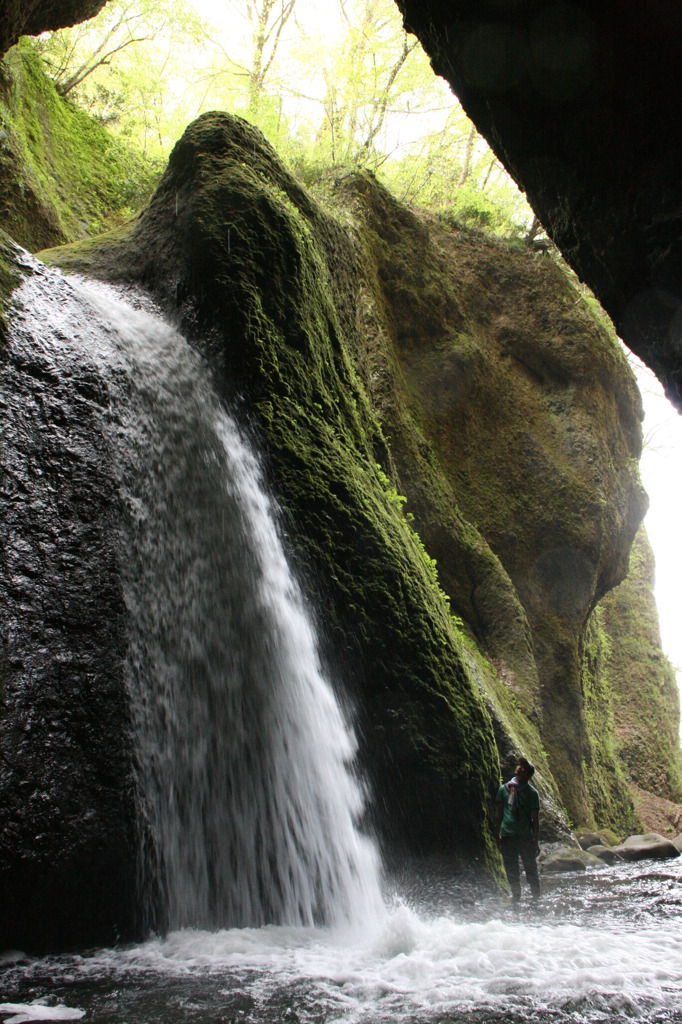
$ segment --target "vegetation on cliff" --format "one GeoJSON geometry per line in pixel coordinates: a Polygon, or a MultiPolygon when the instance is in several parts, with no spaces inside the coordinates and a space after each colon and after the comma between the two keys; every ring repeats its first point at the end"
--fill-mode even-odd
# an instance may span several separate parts
{"type": "MultiPolygon", "coordinates": [[[[141,219],[53,254],[62,265],[144,284],[180,313],[187,330],[203,344],[227,395],[243,404],[266,449],[272,482],[290,521],[290,534],[321,601],[329,610],[328,647],[341,653],[363,708],[362,730],[383,740],[366,744],[376,783],[394,788],[386,798],[395,810],[400,804],[438,807],[421,837],[411,809],[396,813],[415,844],[442,841],[453,800],[459,746],[471,777],[469,825],[483,821],[493,774],[492,733],[503,764],[522,749],[537,762],[551,831],[561,831],[562,804],[574,823],[622,826],[635,818],[612,738],[613,701],[604,680],[601,633],[583,632],[591,608],[625,575],[629,547],[646,505],[636,467],[640,446],[640,398],[618,344],[560,268],[543,254],[466,229],[455,218],[407,210],[367,172],[336,169],[317,175],[306,193],[253,128],[217,113],[199,119],[177,145],[161,185],[141,219]],[[398,749],[402,767],[388,784],[386,768],[398,749]],[[444,700],[458,724],[436,712],[444,700]],[[461,739],[477,731],[480,749],[461,739]]],[[[61,100],[51,92],[42,109],[45,80],[33,97],[44,139],[56,135],[51,119],[61,100]]],[[[31,47],[19,47],[9,56],[39,82],[31,47]]],[[[91,160],[93,151],[75,150],[77,159],[91,160]]]]}
{"type": "Polygon", "coordinates": [[[673,667],[661,650],[660,633],[654,595],[654,558],[646,533],[642,528],[637,535],[630,556],[630,571],[625,581],[607,595],[596,610],[600,628],[608,640],[604,654],[604,673],[612,694],[614,729],[613,743],[618,759],[627,778],[639,788],[676,802],[682,802],[682,766],[679,737],[680,696],[673,667]]]}
{"type": "Polygon", "coordinates": [[[94,234],[126,220],[147,201],[158,178],[158,168],[144,160],[108,133],[103,126],[57,94],[30,42],[22,41],[7,54],[0,65],[0,226],[21,245],[31,251],[94,234]]]}

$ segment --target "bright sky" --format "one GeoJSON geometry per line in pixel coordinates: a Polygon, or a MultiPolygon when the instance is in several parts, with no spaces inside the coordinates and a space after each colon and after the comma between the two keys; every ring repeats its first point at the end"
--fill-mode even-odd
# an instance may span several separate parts
{"type": "Polygon", "coordinates": [[[682,688],[682,624],[680,620],[682,576],[682,536],[679,526],[679,510],[682,506],[682,417],[665,397],[662,387],[653,373],[636,359],[632,357],[645,408],[644,432],[645,446],[640,465],[642,479],[650,500],[650,508],[644,521],[656,559],[656,582],[655,591],[664,650],[677,670],[678,685],[682,688]]]}

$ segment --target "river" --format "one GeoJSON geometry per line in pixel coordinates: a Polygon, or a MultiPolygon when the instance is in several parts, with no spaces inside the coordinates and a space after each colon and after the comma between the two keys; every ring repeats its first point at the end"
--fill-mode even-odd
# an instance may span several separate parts
{"type": "Polygon", "coordinates": [[[58,957],[6,959],[1,978],[3,1020],[82,1018],[95,1024],[218,1024],[267,1024],[284,1021],[312,1024],[444,1024],[541,1021],[554,1024],[641,1021],[662,1024],[682,1021],[682,862],[648,862],[544,879],[542,907],[513,909],[500,896],[479,896],[474,888],[434,874],[400,878],[403,894],[386,892],[386,910],[356,929],[272,927],[215,931],[179,930],[138,945],[58,957]],[[44,1018],[35,1004],[50,1008],[44,1018]],[[15,1004],[28,1005],[24,1017],[15,1004]]]}

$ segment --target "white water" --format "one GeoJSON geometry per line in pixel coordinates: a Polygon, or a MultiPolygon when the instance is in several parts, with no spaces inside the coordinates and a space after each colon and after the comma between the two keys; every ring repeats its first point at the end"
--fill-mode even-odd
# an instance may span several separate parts
{"type": "Polygon", "coordinates": [[[180,334],[139,301],[129,301],[107,286],[50,275],[49,287],[31,278],[20,291],[25,330],[32,328],[49,347],[57,295],[60,321],[53,342],[58,350],[67,338],[98,364],[109,398],[109,433],[119,474],[125,521],[121,531],[121,563],[129,619],[128,674],[136,728],[144,886],[150,906],[148,916],[174,927],[334,923],[362,920],[380,912],[379,865],[373,845],[357,828],[364,797],[352,770],[355,743],[330,686],[321,673],[315,637],[279,540],[273,507],[264,490],[257,458],[216,397],[203,363],[180,334]],[[154,889],[160,889],[161,911],[154,908],[154,889]]]}
{"type": "Polygon", "coordinates": [[[682,873],[675,861],[621,866],[592,873],[546,879],[542,907],[513,910],[498,899],[468,891],[463,902],[454,889],[442,900],[448,882],[435,876],[427,885],[424,872],[410,882],[412,906],[396,898],[391,909],[363,928],[298,928],[273,926],[213,931],[182,930],[128,949],[104,950],[90,956],[53,958],[19,964],[6,975],[15,1002],[23,991],[57,1000],[65,1009],[86,1009],[88,1021],[136,1024],[183,1024],[227,1021],[248,1024],[279,1024],[283,1021],[323,1024],[532,1024],[609,1024],[624,1021],[670,1024],[682,1023],[682,873]]]}
{"type": "Polygon", "coordinates": [[[376,852],[355,826],[363,795],[349,768],[354,746],[329,685],[320,672],[314,637],[277,536],[275,512],[263,491],[257,461],[215,398],[200,361],[175,332],[110,290],[42,273],[23,287],[24,324],[33,324],[42,349],[80,346],[84,359],[97,360],[110,396],[108,428],[117,457],[127,522],[120,541],[128,607],[134,624],[130,646],[130,684],[136,700],[143,805],[161,853],[168,914],[175,931],[134,947],[33,960],[13,952],[0,966],[0,1017],[3,1021],[79,1019],[110,1024],[296,1023],[317,1024],[502,1024],[604,1024],[632,1019],[653,1024],[682,1024],[682,870],[677,863],[636,865],[547,880],[541,910],[513,913],[501,900],[457,887],[441,876],[404,874],[390,910],[380,903],[376,852]]]}

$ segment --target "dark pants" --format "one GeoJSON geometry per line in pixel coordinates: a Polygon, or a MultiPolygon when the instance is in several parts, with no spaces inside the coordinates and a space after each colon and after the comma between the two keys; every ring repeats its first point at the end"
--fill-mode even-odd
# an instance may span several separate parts
{"type": "Polygon", "coordinates": [[[522,863],[533,897],[538,898],[540,894],[540,884],[536,859],[536,843],[532,837],[520,836],[502,836],[500,847],[507,877],[514,900],[519,900],[521,893],[519,859],[522,863]]]}

